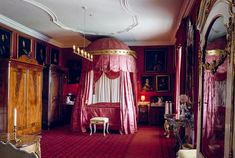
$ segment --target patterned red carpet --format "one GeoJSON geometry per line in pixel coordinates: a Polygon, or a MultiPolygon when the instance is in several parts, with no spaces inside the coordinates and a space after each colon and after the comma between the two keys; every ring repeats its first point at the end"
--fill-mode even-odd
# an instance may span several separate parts
{"type": "Polygon", "coordinates": [[[137,133],[133,135],[122,135],[112,132],[104,137],[101,132],[95,134],[89,137],[89,133],[74,133],[70,132],[68,127],[58,128],[47,131],[42,132],[41,148],[42,154],[42,158],[175,158],[174,145],[175,144],[174,139],[168,139],[163,136],[163,129],[151,126],[143,126],[145,127],[140,127],[137,133]]]}

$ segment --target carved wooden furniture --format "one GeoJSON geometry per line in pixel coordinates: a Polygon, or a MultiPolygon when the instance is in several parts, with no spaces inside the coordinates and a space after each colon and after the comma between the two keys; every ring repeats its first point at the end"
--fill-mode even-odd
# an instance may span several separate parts
{"type": "Polygon", "coordinates": [[[17,135],[28,134],[33,134],[41,132],[41,120],[42,112],[41,114],[42,106],[42,66],[39,65],[36,60],[24,55],[17,59],[1,59],[0,62],[0,131],[2,132],[13,133],[13,109],[16,108],[18,112],[17,115],[17,135]]]}
{"type": "Polygon", "coordinates": [[[63,123],[64,116],[63,95],[63,85],[67,82],[66,75],[66,70],[58,66],[52,64],[50,65],[46,65],[43,71],[43,105],[42,112],[43,110],[42,120],[43,124],[43,129],[49,129],[49,128],[59,124],[63,123]]]}
{"type": "Polygon", "coordinates": [[[20,155],[28,156],[32,155],[31,156],[41,157],[40,139],[41,137],[37,135],[26,135],[18,136],[18,139],[21,141],[15,142],[14,137],[13,135],[8,135],[5,133],[1,133],[0,136],[0,148],[1,158],[2,156],[5,158],[5,156],[8,157],[20,157],[20,155]],[[15,154],[20,154],[15,156],[14,156],[15,154]]]}
{"type": "Polygon", "coordinates": [[[199,98],[197,136],[197,158],[213,157],[220,158],[229,157],[233,157],[235,152],[235,148],[234,123],[234,84],[234,17],[234,1],[218,0],[202,0],[200,6],[197,24],[200,34],[200,51],[199,55],[200,59],[199,67],[200,71],[199,76],[199,98]],[[219,30],[219,33],[215,30],[219,30]]]}
{"type": "Polygon", "coordinates": [[[150,106],[149,115],[149,122],[152,126],[153,125],[163,126],[164,122],[164,114],[165,110],[164,106],[150,106]]]}
{"type": "Polygon", "coordinates": [[[105,117],[94,117],[90,119],[90,135],[92,135],[92,124],[94,127],[94,133],[96,133],[96,124],[103,124],[103,132],[104,136],[110,132],[108,131],[109,125],[109,118],[105,117]]]}
{"type": "Polygon", "coordinates": [[[149,102],[139,102],[138,105],[139,116],[137,117],[139,118],[138,121],[141,125],[141,123],[145,124],[148,124],[149,122],[149,102]]]}

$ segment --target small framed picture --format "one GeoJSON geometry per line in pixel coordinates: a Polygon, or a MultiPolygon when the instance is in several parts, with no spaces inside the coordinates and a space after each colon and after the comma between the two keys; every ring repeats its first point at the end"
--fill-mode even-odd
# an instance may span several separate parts
{"type": "Polygon", "coordinates": [[[159,92],[166,92],[170,91],[170,79],[169,75],[157,75],[156,78],[156,91],[159,92]]]}
{"type": "Polygon", "coordinates": [[[18,36],[18,57],[22,56],[23,55],[31,56],[31,39],[21,36],[18,36]]]}
{"type": "Polygon", "coordinates": [[[51,48],[51,64],[53,64],[58,65],[59,63],[59,49],[55,48],[51,48]]]}
{"type": "Polygon", "coordinates": [[[0,28],[0,57],[7,58],[9,58],[11,55],[11,37],[12,33],[9,31],[2,28],[0,28]]]}
{"type": "Polygon", "coordinates": [[[42,44],[44,43],[38,42],[36,44],[36,60],[37,60],[39,64],[44,65],[46,62],[46,45],[42,44]]]}
{"type": "Polygon", "coordinates": [[[166,72],[167,54],[167,53],[166,49],[145,49],[144,52],[144,57],[145,61],[144,64],[145,68],[145,72],[166,72]]]}
{"type": "Polygon", "coordinates": [[[148,92],[149,91],[153,91],[154,83],[154,76],[142,76],[141,79],[141,91],[148,92]]]}

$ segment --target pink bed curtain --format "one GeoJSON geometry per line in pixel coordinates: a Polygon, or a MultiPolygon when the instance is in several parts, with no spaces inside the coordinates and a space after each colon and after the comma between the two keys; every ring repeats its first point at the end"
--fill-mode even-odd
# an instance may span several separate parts
{"type": "MultiPolygon", "coordinates": [[[[121,124],[120,133],[125,134],[131,134],[137,131],[136,114],[137,105],[133,91],[135,91],[136,83],[133,79],[137,79],[134,77],[131,78],[131,75],[136,73],[136,65],[135,60],[132,56],[126,55],[98,55],[100,56],[95,56],[92,65],[92,69],[94,72],[94,76],[93,89],[95,83],[101,76],[103,72],[105,73],[108,78],[112,79],[116,78],[120,76],[121,83],[120,84],[120,112],[121,124]]],[[[71,127],[73,131],[79,131],[86,132],[85,125],[87,123],[86,112],[86,108],[85,110],[86,105],[85,103],[88,98],[90,83],[90,73],[91,67],[88,66],[83,72],[81,78],[81,82],[80,91],[77,96],[77,100],[74,106],[73,111],[71,123],[71,127]]]]}
{"type": "MultiPolygon", "coordinates": [[[[216,73],[214,74],[209,70],[205,70],[204,75],[204,94],[203,117],[203,130],[202,128],[203,136],[203,146],[202,150],[204,151],[206,157],[223,157],[224,149],[224,144],[225,122],[225,114],[226,102],[225,104],[226,96],[226,60],[218,69],[216,73]]],[[[207,62],[212,63],[214,59],[215,60],[217,59],[218,61],[218,56],[208,56],[206,59],[207,62]]]]}
{"type": "Polygon", "coordinates": [[[92,63],[88,61],[84,60],[83,61],[83,66],[80,81],[80,88],[77,95],[75,104],[74,104],[72,113],[71,122],[71,127],[72,131],[84,132],[86,131],[84,123],[87,118],[85,106],[86,106],[86,101],[89,95],[90,80],[91,76],[90,70],[92,69],[92,63]]]}

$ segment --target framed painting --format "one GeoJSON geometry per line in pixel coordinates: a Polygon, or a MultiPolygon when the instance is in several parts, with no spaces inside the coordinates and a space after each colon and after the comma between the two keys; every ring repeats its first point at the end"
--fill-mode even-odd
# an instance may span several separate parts
{"type": "Polygon", "coordinates": [[[11,37],[12,33],[9,31],[2,28],[0,28],[0,57],[7,58],[9,58],[11,55],[11,37]]]}
{"type": "Polygon", "coordinates": [[[53,64],[58,65],[59,63],[59,49],[53,48],[51,50],[51,64],[53,64]]]}
{"type": "Polygon", "coordinates": [[[168,75],[157,75],[156,78],[156,91],[159,92],[166,92],[170,91],[170,76],[168,75]]]}
{"type": "Polygon", "coordinates": [[[23,55],[31,56],[31,39],[21,36],[18,36],[18,50],[17,48],[18,52],[17,50],[18,54],[18,58],[19,57],[23,55]]]}
{"type": "Polygon", "coordinates": [[[46,62],[46,45],[42,44],[44,43],[38,42],[36,44],[36,52],[35,50],[36,54],[36,60],[37,60],[39,64],[44,65],[46,62]]]}
{"type": "Polygon", "coordinates": [[[145,72],[166,72],[167,55],[167,53],[166,49],[145,49],[144,52],[144,60],[145,60],[144,64],[145,68],[145,72]]]}
{"type": "Polygon", "coordinates": [[[142,76],[141,79],[141,90],[145,92],[152,91],[153,91],[154,83],[154,76],[142,76]]]}

